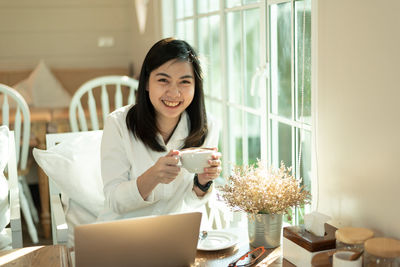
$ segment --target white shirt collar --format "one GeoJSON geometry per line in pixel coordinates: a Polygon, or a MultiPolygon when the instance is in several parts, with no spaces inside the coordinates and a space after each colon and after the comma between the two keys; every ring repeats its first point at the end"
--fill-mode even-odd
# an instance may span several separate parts
{"type": "Polygon", "coordinates": [[[183,147],[184,143],[185,140],[189,133],[189,131],[190,121],[186,111],[184,111],[181,115],[180,119],[178,123],[167,144],[165,145],[164,141],[160,133],[157,133],[156,137],[159,143],[167,148],[167,151],[174,149],[179,149],[183,147]]]}

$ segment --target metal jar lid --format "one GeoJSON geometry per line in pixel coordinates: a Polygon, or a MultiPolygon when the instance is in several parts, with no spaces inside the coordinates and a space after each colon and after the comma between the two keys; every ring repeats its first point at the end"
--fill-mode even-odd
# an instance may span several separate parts
{"type": "Polygon", "coordinates": [[[371,230],[366,228],[346,227],[342,227],[344,228],[340,228],[335,232],[335,236],[337,240],[347,244],[361,244],[363,243],[374,236],[374,232],[371,230]]]}
{"type": "Polygon", "coordinates": [[[400,241],[395,239],[388,238],[384,238],[380,237],[382,238],[373,238],[366,241],[364,245],[364,248],[368,253],[378,257],[387,258],[393,258],[400,257],[400,241]]]}

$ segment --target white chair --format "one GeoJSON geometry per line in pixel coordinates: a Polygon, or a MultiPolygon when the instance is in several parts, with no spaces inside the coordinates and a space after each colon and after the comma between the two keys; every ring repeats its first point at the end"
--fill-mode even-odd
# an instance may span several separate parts
{"type": "MultiPolygon", "coordinates": [[[[52,228],[53,244],[59,244],[68,245],[68,237],[69,231],[64,209],[61,198],[62,197],[61,193],[63,189],[58,187],[51,177],[49,175],[49,183],[50,207],[52,228]]],[[[78,132],[47,134],[46,137],[46,143],[47,149],[49,149],[60,143],[64,141],[72,140],[80,136],[90,135],[93,132],[89,131],[84,132],[78,132]]],[[[100,168],[100,166],[97,167],[100,168]]]]}
{"type": "Polygon", "coordinates": [[[9,227],[5,229],[8,236],[11,237],[12,242],[11,244],[12,248],[22,248],[23,244],[22,237],[21,218],[20,209],[19,193],[18,178],[17,170],[16,155],[14,137],[14,132],[10,130],[9,135],[9,155],[7,167],[8,178],[9,196],[10,220],[9,227]]]}
{"type": "Polygon", "coordinates": [[[14,129],[15,135],[15,143],[16,159],[19,172],[19,187],[20,191],[19,193],[23,215],[27,224],[29,233],[33,243],[38,243],[38,234],[34,222],[39,222],[38,214],[32,198],[30,190],[26,182],[25,175],[28,169],[28,154],[30,138],[30,114],[28,105],[20,94],[14,89],[4,84],[0,84],[0,94],[3,98],[0,104],[2,107],[1,114],[2,112],[2,125],[5,125],[9,127],[10,121],[10,113],[9,98],[17,104],[15,116],[14,125],[10,128],[14,129]],[[21,143],[21,136],[22,138],[22,146],[21,143]],[[22,130],[22,136],[20,135],[22,130]]]}
{"type": "Polygon", "coordinates": [[[113,85],[115,86],[114,103],[114,108],[117,109],[125,105],[135,103],[135,91],[138,86],[138,81],[127,76],[103,76],[91,80],[83,84],[75,93],[71,101],[69,109],[69,116],[71,129],[73,132],[80,131],[86,131],[90,130],[85,116],[85,112],[80,99],[87,93],[87,103],[90,115],[91,129],[94,130],[99,130],[98,110],[96,105],[96,101],[92,90],[96,88],[101,88],[101,114],[104,119],[110,112],[110,106],[107,85],[109,89],[113,85]],[[126,88],[129,90],[126,103],[124,103],[123,98],[122,88],[126,88]],[[79,122],[80,127],[78,127],[78,118],[79,122]]]}

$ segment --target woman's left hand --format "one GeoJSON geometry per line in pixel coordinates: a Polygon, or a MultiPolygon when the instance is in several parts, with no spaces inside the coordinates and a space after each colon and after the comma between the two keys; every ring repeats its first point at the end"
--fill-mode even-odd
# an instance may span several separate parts
{"type": "Polygon", "coordinates": [[[198,179],[200,184],[205,185],[206,183],[219,177],[220,174],[222,169],[221,166],[221,160],[220,162],[221,153],[217,152],[217,148],[213,148],[216,152],[212,155],[212,159],[209,160],[209,167],[204,168],[204,172],[198,174],[198,179]]]}

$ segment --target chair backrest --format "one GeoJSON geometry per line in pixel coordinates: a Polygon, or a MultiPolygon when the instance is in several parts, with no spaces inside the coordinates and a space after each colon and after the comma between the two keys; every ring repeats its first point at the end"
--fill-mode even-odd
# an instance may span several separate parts
{"type": "Polygon", "coordinates": [[[29,108],[26,102],[22,96],[14,89],[4,84],[0,84],[0,95],[2,96],[2,100],[0,104],[1,110],[1,125],[5,125],[14,130],[15,138],[15,146],[17,166],[19,166],[21,170],[25,170],[27,167],[28,154],[30,137],[30,113],[29,108]],[[12,116],[15,110],[11,110],[9,105],[10,99],[16,102],[15,116],[12,116]],[[21,139],[21,132],[22,134],[22,147],[20,143],[21,139]]]}
{"type": "Polygon", "coordinates": [[[98,118],[98,110],[93,92],[93,89],[98,88],[101,90],[100,96],[101,106],[101,114],[104,119],[110,112],[110,100],[107,87],[113,86],[115,87],[114,102],[114,108],[117,109],[125,105],[135,103],[135,92],[138,86],[138,81],[127,76],[103,76],[91,80],[83,84],[75,93],[72,98],[69,109],[69,116],[71,129],[73,132],[80,131],[90,131],[86,118],[84,109],[82,105],[81,98],[87,94],[87,105],[90,117],[91,126],[91,130],[99,130],[100,126],[98,118]],[[124,104],[123,97],[122,88],[128,88],[127,102],[126,100],[124,104]],[[78,119],[79,123],[80,127],[78,125],[78,119]]]}
{"type": "Polygon", "coordinates": [[[16,159],[16,155],[14,137],[14,132],[10,130],[9,137],[9,158],[7,166],[8,174],[9,194],[10,216],[10,228],[5,230],[10,231],[12,243],[12,248],[22,248],[23,244],[22,238],[21,217],[19,197],[19,190],[17,168],[16,159]]]}

